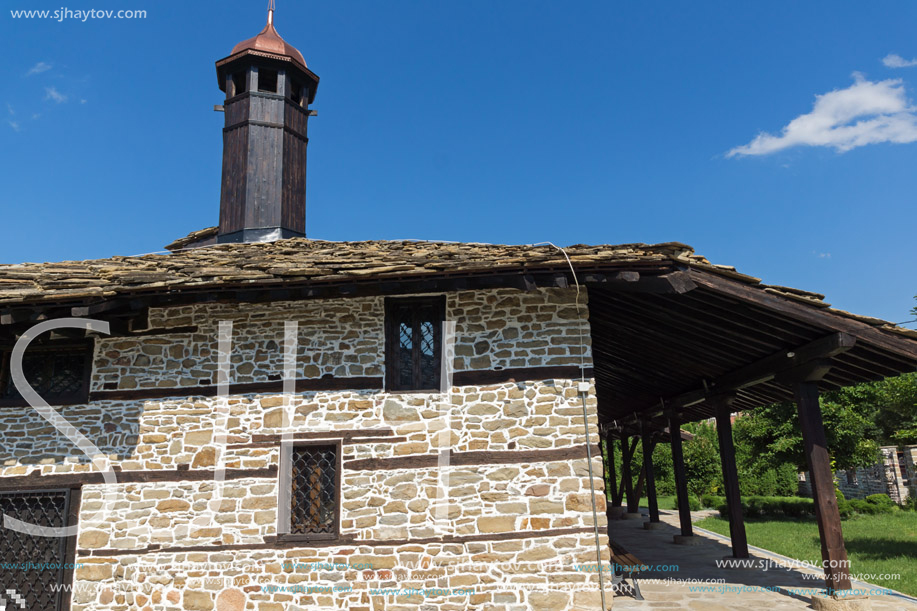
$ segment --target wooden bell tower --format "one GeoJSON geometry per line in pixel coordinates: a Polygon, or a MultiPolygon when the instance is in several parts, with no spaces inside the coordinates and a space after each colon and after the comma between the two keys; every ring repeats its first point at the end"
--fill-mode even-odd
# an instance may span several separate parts
{"type": "Polygon", "coordinates": [[[229,56],[216,62],[219,87],[225,93],[224,112],[222,178],[218,242],[257,242],[305,236],[307,123],[310,115],[309,105],[314,99],[320,78],[308,69],[301,53],[282,39],[273,26],[274,6],[271,0],[265,28],[255,37],[237,44],[229,56]]]}

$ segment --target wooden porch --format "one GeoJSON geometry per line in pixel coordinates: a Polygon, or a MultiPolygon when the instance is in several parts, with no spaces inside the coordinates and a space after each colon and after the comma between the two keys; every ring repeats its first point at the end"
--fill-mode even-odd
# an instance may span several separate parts
{"type": "Polygon", "coordinates": [[[665,532],[657,506],[651,449],[658,443],[670,443],[674,463],[679,515],[676,543],[689,543],[696,536],[691,523],[682,450],[682,423],[715,418],[731,531],[730,556],[738,560],[750,557],[741,507],[731,415],[780,401],[796,402],[812,485],[824,561],[826,591],[841,595],[852,588],[819,400],[820,392],[917,370],[917,340],[879,321],[830,309],[821,296],[782,287],[767,287],[735,272],[688,269],[668,274],[668,287],[660,290],[623,290],[603,283],[589,283],[589,310],[600,425],[609,452],[622,452],[622,474],[610,473],[613,484],[610,513],[625,513],[634,518],[641,496],[647,499],[649,522],[646,528],[665,532]],[[632,465],[638,440],[644,446],[643,465],[632,465]],[[639,468],[637,486],[632,485],[632,474],[639,468]]]}

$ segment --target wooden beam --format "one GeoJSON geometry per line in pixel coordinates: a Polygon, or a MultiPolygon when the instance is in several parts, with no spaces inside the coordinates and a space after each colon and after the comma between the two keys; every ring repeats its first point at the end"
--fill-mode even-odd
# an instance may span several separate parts
{"type": "Polygon", "coordinates": [[[602,284],[632,283],[640,280],[640,273],[636,271],[621,271],[613,273],[603,274],[593,273],[583,275],[583,282],[587,283],[602,284]]]}
{"type": "Polygon", "coordinates": [[[785,298],[765,292],[761,288],[730,280],[696,269],[691,269],[688,273],[698,286],[775,312],[805,323],[828,330],[850,334],[865,342],[910,360],[917,360],[917,341],[878,329],[869,324],[785,298]]]}
{"type": "Polygon", "coordinates": [[[654,475],[652,456],[655,444],[652,440],[652,430],[649,428],[648,423],[644,422],[642,434],[643,456],[643,467],[645,475],[649,513],[649,520],[651,523],[660,522],[654,475]]]}
{"type": "Polygon", "coordinates": [[[29,322],[32,318],[33,313],[26,310],[14,310],[10,311],[6,311],[0,314],[0,325],[5,325],[3,326],[11,325],[23,322],[29,322]]]}
{"type": "Polygon", "coordinates": [[[612,290],[622,292],[664,294],[682,294],[693,290],[696,286],[687,271],[671,271],[663,274],[651,275],[630,271],[611,274],[596,273],[584,275],[584,281],[590,284],[597,284],[612,290]]]}
{"type": "Polygon", "coordinates": [[[694,290],[697,286],[686,271],[677,271],[655,277],[660,281],[664,282],[668,289],[660,292],[671,292],[677,294],[683,294],[688,292],[694,290]]]}
{"type": "Polygon", "coordinates": [[[806,458],[808,464],[819,531],[826,583],[829,594],[851,588],[847,558],[836,495],[834,489],[834,475],[829,456],[819,401],[818,387],[815,382],[808,381],[797,384],[795,392],[806,458]]]}
{"type": "Polygon", "coordinates": [[[594,376],[592,367],[583,370],[577,365],[558,365],[551,366],[512,368],[493,370],[474,370],[458,371],[453,374],[453,383],[457,386],[475,385],[479,386],[535,380],[560,379],[578,379],[583,375],[588,378],[594,376]]]}
{"type": "Polygon", "coordinates": [[[727,509],[730,525],[730,533],[734,558],[748,558],[749,554],[743,516],[741,506],[741,498],[737,472],[735,449],[732,434],[731,417],[733,396],[720,396],[713,399],[716,406],[716,422],[727,509]]]}
{"type": "Polygon", "coordinates": [[[781,350],[755,362],[732,371],[708,383],[706,387],[679,395],[665,402],[667,408],[683,408],[702,402],[711,394],[731,392],[772,380],[783,372],[788,371],[817,359],[829,358],[850,350],[856,343],[856,338],[850,334],[838,332],[828,335],[793,349],[781,350]]]}
{"type": "MultiPolygon", "coordinates": [[[[480,451],[450,452],[449,464],[453,466],[515,464],[538,462],[566,462],[587,457],[586,444],[578,446],[541,450],[501,451],[480,451]]],[[[424,469],[436,467],[440,458],[440,454],[419,454],[415,455],[380,458],[351,459],[344,461],[343,465],[348,469],[372,471],[410,469],[424,469]]],[[[599,447],[595,446],[591,449],[596,453],[599,447]]]]}
{"type": "Polygon", "coordinates": [[[779,383],[791,385],[800,382],[817,382],[823,379],[827,375],[833,365],[829,359],[816,359],[816,360],[808,362],[781,373],[775,378],[779,383]]]}
{"type": "Polygon", "coordinates": [[[71,316],[76,317],[90,317],[95,315],[123,310],[130,307],[130,301],[114,299],[77,306],[71,307],[71,316]]]}
{"type": "MultiPolygon", "coordinates": [[[[87,485],[106,485],[104,472],[93,471],[89,472],[49,474],[44,475],[34,472],[27,475],[0,478],[0,491],[6,492],[23,490],[57,488],[72,488],[87,485]]],[[[128,483],[150,483],[196,481],[213,481],[218,473],[213,469],[190,469],[188,464],[184,464],[175,469],[162,469],[142,471],[128,470],[124,471],[117,469],[111,472],[117,479],[117,485],[128,483]]],[[[227,480],[258,478],[277,478],[277,466],[261,468],[233,469],[225,469],[222,476],[227,480]]]]}
{"type": "MultiPolygon", "coordinates": [[[[54,292],[49,291],[48,301],[10,305],[0,315],[0,324],[27,322],[44,312],[51,318],[62,316],[88,316],[92,312],[116,311],[121,306],[132,309],[218,302],[263,302],[385,295],[510,287],[520,289],[570,287],[571,283],[567,264],[521,270],[506,270],[477,272],[445,273],[433,278],[430,274],[400,278],[349,278],[345,280],[317,280],[309,279],[295,282],[280,279],[257,284],[225,283],[192,288],[180,286],[151,290],[142,288],[132,291],[127,286],[116,298],[100,301],[98,297],[69,299],[62,295],[59,301],[49,301],[54,292]]],[[[612,271],[596,266],[577,266],[577,272],[584,274],[616,274],[617,270],[612,271]]],[[[670,264],[655,264],[650,266],[638,266],[654,270],[672,269],[670,264]]],[[[637,265],[627,262],[628,268],[637,265]]]]}

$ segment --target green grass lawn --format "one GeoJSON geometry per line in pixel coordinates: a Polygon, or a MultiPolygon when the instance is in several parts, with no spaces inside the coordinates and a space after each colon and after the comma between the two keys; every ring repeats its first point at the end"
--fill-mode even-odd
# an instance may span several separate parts
{"type": "MultiPolygon", "coordinates": [[[[901,579],[870,579],[870,583],[887,587],[917,597],[917,511],[900,511],[896,513],[857,517],[843,521],[843,531],[850,564],[850,572],[878,574],[884,573],[899,574],[901,579]]],[[[746,530],[749,544],[793,558],[820,564],[821,556],[818,529],[814,518],[793,520],[771,519],[746,519],[746,530]]],[[[729,532],[728,521],[719,517],[708,517],[696,523],[700,527],[728,536],[729,532]]]]}
{"type": "MultiPolygon", "coordinates": [[[[665,495],[663,496],[657,496],[658,509],[662,510],[677,510],[676,499],[676,495],[665,495]]],[[[640,507],[646,508],[648,507],[646,498],[641,498],[640,507]]],[[[610,504],[610,500],[606,501],[610,504]]]]}
{"type": "Polygon", "coordinates": [[[677,508],[675,495],[668,495],[666,496],[657,496],[658,509],[662,510],[676,510],[677,508]]]}

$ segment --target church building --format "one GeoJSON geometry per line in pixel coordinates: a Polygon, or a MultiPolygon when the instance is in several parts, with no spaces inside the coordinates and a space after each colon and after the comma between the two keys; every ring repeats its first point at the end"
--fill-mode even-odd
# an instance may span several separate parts
{"type": "MultiPolygon", "coordinates": [[[[680,423],[714,417],[729,440],[729,413],[785,400],[798,401],[826,559],[846,558],[818,401],[820,391],[915,370],[917,333],[877,319],[834,310],[815,293],[771,285],[704,258],[682,243],[552,246],[406,241],[329,242],[307,238],[306,173],[308,125],[320,81],[300,52],[277,34],[270,9],[264,29],[215,63],[225,120],[218,224],[170,243],[168,253],[75,262],[0,264],[0,560],[21,563],[0,573],[0,609],[40,611],[282,611],[294,609],[407,610],[591,610],[612,607],[611,571],[605,481],[618,506],[625,490],[630,516],[638,512],[631,479],[604,472],[601,450],[624,451],[628,470],[636,442],[669,444],[681,453],[680,423]]],[[[735,557],[747,557],[731,445],[722,443],[735,557]]],[[[658,522],[650,459],[645,474],[650,523],[658,522]]],[[[683,465],[676,453],[680,508],[688,507],[683,465]]],[[[837,590],[851,587],[845,572],[825,576],[837,590]]]]}

